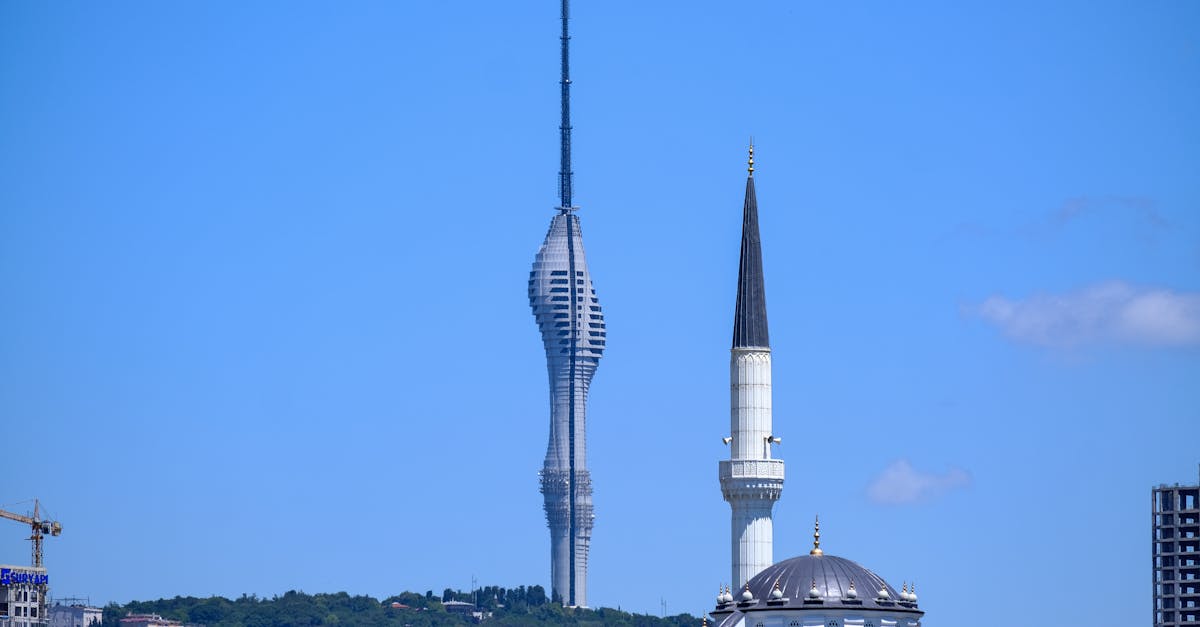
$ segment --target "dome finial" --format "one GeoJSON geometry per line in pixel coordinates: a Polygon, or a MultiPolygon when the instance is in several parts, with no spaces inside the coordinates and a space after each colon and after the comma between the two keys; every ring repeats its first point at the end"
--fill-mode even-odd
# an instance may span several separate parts
{"type": "Polygon", "coordinates": [[[752,177],[754,172],[754,152],[753,139],[751,136],[749,148],[748,171],[750,177],[752,177]]]}
{"type": "Polygon", "coordinates": [[[815,518],[814,529],[814,543],[813,548],[810,552],[810,555],[817,556],[823,555],[823,552],[820,548],[819,518],[819,515],[815,518]]]}

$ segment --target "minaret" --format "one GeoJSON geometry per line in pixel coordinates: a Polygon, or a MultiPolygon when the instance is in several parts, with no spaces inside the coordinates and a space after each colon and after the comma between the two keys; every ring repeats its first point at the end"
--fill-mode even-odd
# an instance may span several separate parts
{"type": "Polygon", "coordinates": [[[784,478],[783,460],[771,459],[771,446],[782,442],[772,431],[771,365],[757,208],[753,175],[754,171],[753,148],[751,144],[744,207],[739,271],[731,359],[731,430],[726,442],[731,448],[730,460],[719,462],[719,474],[723,498],[731,504],[731,541],[732,563],[731,582],[736,590],[773,563],[773,538],[772,507],[781,495],[784,478]]]}
{"type": "Polygon", "coordinates": [[[532,310],[540,329],[546,353],[549,378],[551,419],[549,442],[540,483],[551,540],[552,597],[567,606],[587,606],[587,564],[593,520],[592,489],[586,462],[586,402],[590,383],[604,349],[606,333],[604,320],[585,259],[580,224],[573,201],[570,144],[568,0],[562,0],[560,165],[559,182],[560,203],[530,273],[528,292],[532,310]]]}

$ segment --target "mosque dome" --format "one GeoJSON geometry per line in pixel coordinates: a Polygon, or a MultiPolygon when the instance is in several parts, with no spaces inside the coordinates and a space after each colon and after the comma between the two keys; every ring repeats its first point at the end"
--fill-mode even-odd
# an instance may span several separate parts
{"type": "Polygon", "coordinates": [[[777,582],[790,606],[804,607],[806,602],[818,601],[825,607],[848,605],[864,609],[885,609],[893,611],[905,609],[895,601],[884,601],[885,605],[879,604],[877,590],[886,589],[893,600],[902,598],[898,592],[879,576],[853,561],[832,555],[803,555],[779,562],[764,570],[750,580],[747,586],[755,599],[768,599],[777,582]],[[813,588],[820,594],[816,597],[809,597],[813,588]],[[858,594],[864,590],[872,593],[858,594]],[[855,593],[849,592],[853,586],[855,593]]]}

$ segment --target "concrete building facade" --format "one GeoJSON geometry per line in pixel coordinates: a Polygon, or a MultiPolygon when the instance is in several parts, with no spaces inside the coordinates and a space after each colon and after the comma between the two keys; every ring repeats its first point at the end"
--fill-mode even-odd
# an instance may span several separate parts
{"type": "Polygon", "coordinates": [[[1153,626],[1158,627],[1178,627],[1200,623],[1200,480],[1196,485],[1161,485],[1151,490],[1153,626]]]}
{"type": "Polygon", "coordinates": [[[103,621],[103,609],[84,605],[55,605],[50,608],[50,627],[99,627],[103,621]]]}
{"type": "Polygon", "coordinates": [[[32,627],[36,625],[46,625],[48,621],[46,610],[45,591],[48,585],[48,576],[45,568],[9,565],[0,565],[0,627],[32,627]]]}

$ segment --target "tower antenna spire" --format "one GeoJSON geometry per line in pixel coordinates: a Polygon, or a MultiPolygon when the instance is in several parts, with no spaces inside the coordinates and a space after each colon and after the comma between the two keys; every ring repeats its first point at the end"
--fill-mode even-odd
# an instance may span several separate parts
{"type": "Polygon", "coordinates": [[[570,85],[569,60],[569,42],[570,38],[568,29],[569,13],[569,0],[562,0],[561,7],[562,30],[561,39],[561,81],[560,167],[559,180],[560,209],[565,213],[573,210],[572,200],[573,196],[573,175],[571,161],[570,85]]]}

